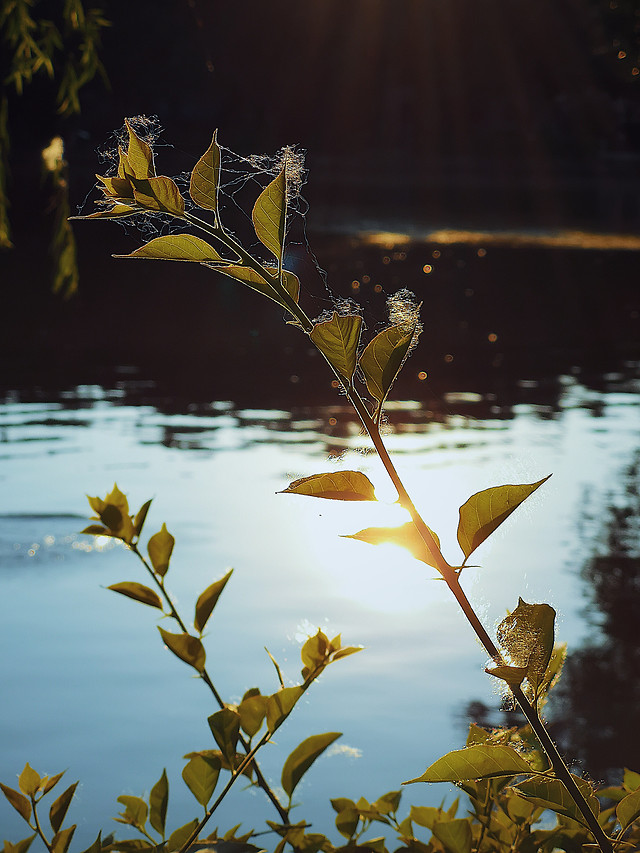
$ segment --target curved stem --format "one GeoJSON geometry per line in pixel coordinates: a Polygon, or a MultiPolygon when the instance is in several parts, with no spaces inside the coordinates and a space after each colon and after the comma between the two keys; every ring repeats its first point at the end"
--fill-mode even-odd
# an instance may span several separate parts
{"type": "Polygon", "coordinates": [[[38,835],[41,839],[47,849],[49,853],[53,853],[53,849],[52,845],[48,842],[41,827],[38,817],[37,812],[37,801],[32,797],[31,799],[33,815],[35,826],[36,831],[38,835]]]}

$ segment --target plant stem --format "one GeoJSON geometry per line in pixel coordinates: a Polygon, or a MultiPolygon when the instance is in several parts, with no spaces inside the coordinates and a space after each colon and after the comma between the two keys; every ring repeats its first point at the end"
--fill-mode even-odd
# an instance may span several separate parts
{"type": "Polygon", "coordinates": [[[37,801],[32,797],[31,799],[33,815],[36,830],[38,835],[41,839],[47,849],[49,853],[53,853],[53,849],[52,845],[48,842],[41,827],[38,817],[37,812],[37,801]]]}
{"type": "MultiPolygon", "coordinates": [[[[155,583],[170,610],[170,614],[176,621],[185,635],[189,633],[170,596],[165,587],[162,579],[158,577],[136,545],[132,543],[128,546],[138,557],[155,583]]],[[[283,823],[288,821],[288,812],[283,806],[265,778],[257,763],[253,763],[254,770],[257,782],[276,809],[283,823]]],[[[205,668],[201,673],[201,677],[213,695],[221,710],[227,707],[205,668]]],[[[250,750],[249,742],[240,732],[238,741],[247,755],[250,750]]]]}

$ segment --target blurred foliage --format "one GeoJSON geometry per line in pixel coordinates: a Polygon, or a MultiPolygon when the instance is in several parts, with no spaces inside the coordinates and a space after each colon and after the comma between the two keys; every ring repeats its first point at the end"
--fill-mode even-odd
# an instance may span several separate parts
{"type": "MultiPolygon", "coordinates": [[[[58,113],[64,118],[80,112],[80,93],[83,87],[98,75],[106,82],[106,74],[100,58],[101,32],[109,24],[100,8],[87,6],[82,0],[59,0],[53,3],[42,0],[4,0],[0,6],[0,87],[0,248],[12,248],[8,190],[10,174],[11,135],[10,108],[17,107],[18,100],[33,83],[44,78],[51,82],[58,113]]],[[[47,187],[50,192],[50,209],[54,214],[51,248],[55,266],[53,290],[68,297],[76,291],[78,280],[75,244],[66,220],[69,214],[68,182],[61,138],[56,136],[43,154],[47,187]]]]}

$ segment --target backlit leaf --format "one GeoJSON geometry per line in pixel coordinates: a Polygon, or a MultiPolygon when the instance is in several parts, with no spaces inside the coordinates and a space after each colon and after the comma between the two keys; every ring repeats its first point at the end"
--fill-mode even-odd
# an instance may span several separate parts
{"type": "MultiPolygon", "coordinates": [[[[399,545],[407,549],[413,557],[437,569],[437,563],[421,536],[414,522],[412,521],[396,527],[376,527],[364,529],[355,534],[343,536],[375,545],[389,543],[399,545]]],[[[436,534],[432,531],[430,532],[439,548],[439,540],[436,534]]]]}
{"type": "MultiPolygon", "coordinates": [[[[235,280],[239,281],[276,302],[280,306],[286,308],[285,304],[277,292],[267,280],[249,267],[237,265],[215,266],[216,271],[235,280]]],[[[282,285],[294,302],[298,303],[300,285],[297,276],[290,271],[282,270],[282,285]]],[[[270,270],[274,276],[278,276],[278,270],[270,270]]]]}
{"type": "Polygon", "coordinates": [[[40,785],[41,779],[40,775],[27,763],[24,768],[19,777],[19,786],[21,791],[26,795],[31,797],[35,795],[40,785]]]}
{"type": "Polygon", "coordinates": [[[528,667],[519,667],[503,665],[485,669],[485,671],[493,676],[504,680],[507,684],[519,686],[526,677],[527,673],[528,667]]]}
{"type": "Polygon", "coordinates": [[[624,799],[619,802],[616,808],[616,815],[620,823],[622,832],[640,817],[640,788],[632,793],[628,794],[624,799]]]}
{"type": "Polygon", "coordinates": [[[170,633],[157,626],[160,632],[163,640],[167,647],[179,658],[193,667],[199,672],[202,673],[205,667],[206,657],[205,651],[203,646],[199,639],[186,633],[176,634],[170,633]]]}
{"type": "Polygon", "coordinates": [[[133,187],[133,194],[136,202],[141,206],[149,210],[167,213],[180,217],[184,214],[184,200],[177,186],[173,180],[165,176],[144,179],[132,179],[133,187]]]}
{"type": "Polygon", "coordinates": [[[216,211],[218,206],[217,197],[218,193],[220,166],[220,150],[217,140],[217,131],[215,131],[210,146],[198,161],[192,172],[190,180],[190,195],[194,203],[203,209],[216,211]]]}
{"type": "Polygon", "coordinates": [[[53,788],[60,780],[66,771],[62,771],[61,773],[56,774],[45,781],[44,779],[42,780],[44,784],[42,785],[43,794],[46,794],[53,789],[53,788]]]}
{"type": "Polygon", "coordinates": [[[196,604],[194,626],[198,632],[202,632],[225,586],[234,570],[230,570],[224,577],[210,585],[199,597],[196,604]]]}
{"type": "Polygon", "coordinates": [[[357,350],[360,337],[362,318],[358,315],[340,315],[334,311],[332,318],[326,321],[316,324],[310,333],[310,337],[312,341],[342,378],[350,385],[355,371],[357,359],[357,350]]]}
{"type": "Polygon", "coordinates": [[[437,820],[442,818],[442,810],[434,807],[420,806],[410,806],[410,816],[411,820],[419,825],[432,830],[434,825],[437,820]]]}
{"type": "Polygon", "coordinates": [[[1,783],[0,784],[0,788],[8,801],[21,815],[28,823],[31,815],[31,803],[23,794],[1,783]]]}
{"type": "Polygon", "coordinates": [[[183,779],[198,802],[199,802],[205,809],[214,791],[218,780],[221,765],[219,759],[197,755],[190,759],[182,772],[183,779]]]}
{"type": "Polygon", "coordinates": [[[161,835],[164,840],[165,828],[168,803],[169,789],[167,775],[164,768],[160,778],[151,790],[149,798],[149,821],[153,829],[161,835]]]}
{"type": "Polygon", "coordinates": [[[374,486],[365,474],[355,471],[338,471],[336,472],[313,475],[301,478],[294,481],[280,493],[290,493],[344,501],[375,501],[374,486]]]}
{"type": "Polygon", "coordinates": [[[245,696],[238,707],[242,730],[251,738],[259,731],[265,718],[267,709],[268,697],[264,696],[258,694],[249,696],[245,696]]]}
{"type": "Polygon", "coordinates": [[[34,834],[18,842],[14,843],[9,842],[5,839],[4,843],[4,853],[27,853],[33,841],[36,837],[37,833],[34,834]]]}
{"type": "Polygon", "coordinates": [[[134,521],[134,529],[136,536],[140,536],[150,507],[152,502],[152,498],[144,503],[136,515],[134,521]]]}
{"type": "Polygon", "coordinates": [[[155,573],[163,577],[165,576],[168,570],[170,559],[175,542],[175,538],[167,531],[166,524],[163,523],[161,530],[150,538],[147,547],[148,553],[155,573]]]}
{"type": "Polygon", "coordinates": [[[54,833],[58,832],[63,822],[70,804],[75,792],[78,783],[76,782],[64,791],[55,801],[51,806],[49,814],[50,823],[54,833]]]}
{"type": "Polygon", "coordinates": [[[208,722],[215,739],[226,760],[233,766],[235,760],[236,750],[236,745],[238,740],[241,720],[238,712],[229,708],[225,708],[208,717],[208,722]]]}
{"type": "Polygon", "coordinates": [[[125,806],[125,811],[121,813],[118,822],[129,824],[138,827],[144,827],[147,820],[148,808],[146,803],[142,798],[129,795],[122,795],[117,798],[117,802],[125,806]]]}
{"type": "Polygon", "coordinates": [[[51,841],[51,845],[52,853],[67,853],[67,852],[77,825],[73,825],[56,833],[51,841]]]}
{"type": "MultiPolygon", "coordinates": [[[[588,824],[564,785],[559,779],[549,778],[527,779],[512,789],[517,793],[524,796],[528,801],[541,808],[548,809],[577,821],[588,828],[588,824]]],[[[596,817],[599,813],[600,805],[589,784],[582,779],[572,775],[575,783],[579,787],[587,802],[596,817]]]]}
{"type": "Polygon", "coordinates": [[[531,772],[531,767],[514,749],[508,746],[479,744],[450,752],[433,763],[420,777],[410,780],[409,783],[418,782],[457,782],[466,780],[517,775],[531,772]]]}
{"type": "Polygon", "coordinates": [[[187,234],[177,234],[173,235],[160,236],[130,253],[125,255],[114,255],[115,258],[137,258],[196,262],[200,263],[211,262],[224,262],[224,260],[214,247],[204,240],[196,236],[187,234]]]}
{"type": "Polygon", "coordinates": [[[342,733],[331,732],[308,737],[293,750],[286,760],[282,769],[281,782],[284,790],[290,798],[301,779],[314,762],[342,733]]]}
{"type": "Polygon", "coordinates": [[[122,582],[106,587],[110,589],[147,605],[162,609],[162,602],[158,595],[150,588],[137,582],[122,582]]]}
{"type": "Polygon", "coordinates": [[[520,598],[517,608],[501,622],[497,630],[498,642],[508,653],[515,667],[525,667],[528,680],[535,693],[542,682],[553,651],[555,611],[549,604],[528,604],[520,598]]]}
{"type": "Polygon", "coordinates": [[[378,410],[380,410],[403,364],[415,332],[415,325],[409,330],[406,324],[399,324],[386,329],[375,336],[365,348],[359,360],[359,364],[363,372],[369,393],[378,401],[378,410]]]}
{"type": "Polygon", "coordinates": [[[269,697],[267,705],[267,727],[269,731],[273,733],[277,728],[286,718],[304,692],[300,686],[286,687],[269,697]]]}
{"type": "Polygon", "coordinates": [[[117,203],[110,207],[104,207],[104,199],[100,204],[101,208],[91,214],[79,215],[68,217],[69,220],[115,219],[128,217],[140,212],[139,209],[121,203],[117,203]]]}
{"type": "Polygon", "coordinates": [[[252,219],[256,233],[259,239],[273,254],[281,262],[283,254],[286,225],[286,176],[284,168],[280,173],[262,192],[256,202],[252,212],[252,219]]]}
{"type": "Polygon", "coordinates": [[[169,838],[164,849],[168,853],[179,850],[189,838],[198,825],[198,820],[194,818],[194,820],[184,825],[173,832],[169,838]]]}
{"type": "Polygon", "coordinates": [[[134,177],[139,178],[155,177],[155,172],[153,162],[153,153],[149,145],[137,135],[127,120],[125,121],[129,136],[129,140],[126,158],[134,177]]]}
{"type": "Polygon", "coordinates": [[[631,792],[640,788],[640,774],[625,767],[623,771],[623,784],[624,788],[631,792]]]}
{"type": "Polygon", "coordinates": [[[434,823],[432,830],[434,835],[445,847],[448,853],[471,853],[472,847],[472,831],[470,821],[465,819],[457,819],[449,821],[438,821],[434,823]]]}
{"type": "Polygon", "coordinates": [[[474,494],[460,509],[460,517],[457,535],[458,541],[466,558],[500,526],[518,506],[548,479],[550,475],[535,483],[520,485],[506,485],[490,488],[474,494]]]}

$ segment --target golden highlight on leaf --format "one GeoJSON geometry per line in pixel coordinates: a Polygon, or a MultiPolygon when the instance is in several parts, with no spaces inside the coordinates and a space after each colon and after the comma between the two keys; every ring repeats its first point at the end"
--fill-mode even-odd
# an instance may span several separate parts
{"type": "Polygon", "coordinates": [[[124,255],[114,255],[115,258],[138,258],[183,261],[202,263],[209,262],[225,262],[224,258],[217,252],[215,248],[201,238],[187,234],[177,234],[158,237],[128,254],[124,255]]]}
{"type": "Polygon", "coordinates": [[[507,653],[515,667],[525,667],[527,680],[536,696],[543,681],[554,647],[554,627],[556,612],[549,604],[529,604],[519,598],[518,606],[499,625],[497,631],[498,642],[507,653]]]}
{"type": "Polygon", "coordinates": [[[348,501],[376,501],[373,485],[365,474],[355,471],[339,471],[337,472],[313,475],[301,478],[294,481],[285,489],[279,493],[284,494],[288,493],[330,499],[348,501]]]}
{"type": "Polygon", "coordinates": [[[530,773],[531,767],[512,747],[506,746],[477,744],[472,746],[450,752],[429,766],[422,775],[403,784],[418,782],[461,782],[466,780],[518,775],[530,773]]]}
{"type": "MultiPolygon", "coordinates": [[[[434,568],[438,568],[437,561],[427,547],[414,522],[412,521],[396,527],[374,527],[364,529],[355,534],[343,536],[375,545],[389,543],[399,545],[405,548],[417,559],[434,568]]],[[[431,533],[439,549],[439,540],[436,534],[432,531],[431,533]]]]}
{"type": "MultiPolygon", "coordinates": [[[[274,288],[261,276],[250,268],[238,265],[227,265],[225,266],[216,266],[216,271],[222,274],[241,282],[272,300],[282,307],[288,310],[286,304],[274,288]]],[[[294,302],[298,303],[300,284],[296,275],[290,271],[282,270],[282,283],[285,290],[294,302]]],[[[273,274],[277,276],[277,270],[273,269],[273,274]]]]}
{"type": "Polygon", "coordinates": [[[316,324],[310,334],[311,340],[340,375],[350,385],[355,371],[357,359],[357,350],[360,337],[362,318],[358,315],[348,315],[344,316],[334,312],[332,318],[326,321],[316,324]]]}
{"type": "Polygon", "coordinates": [[[281,263],[283,257],[286,226],[286,177],[284,168],[280,173],[262,192],[256,202],[252,212],[252,219],[256,233],[259,239],[281,263]]]}
{"type": "Polygon", "coordinates": [[[217,211],[218,203],[217,199],[219,182],[220,164],[220,150],[217,140],[217,130],[215,130],[211,144],[204,155],[199,159],[191,174],[190,183],[190,195],[194,203],[203,209],[217,211]]]}
{"type": "Polygon", "coordinates": [[[416,323],[408,330],[406,324],[398,324],[382,331],[368,344],[359,359],[359,365],[363,372],[369,393],[377,400],[377,414],[379,415],[385,400],[404,362],[415,333],[416,323]]]}

